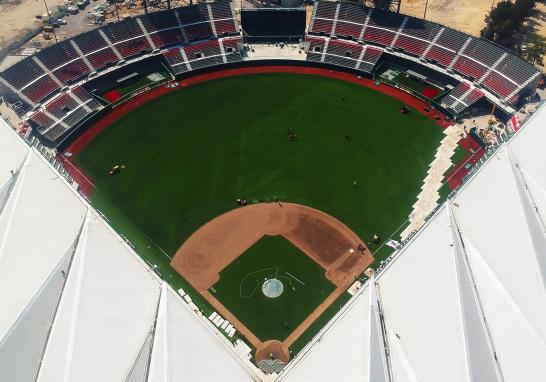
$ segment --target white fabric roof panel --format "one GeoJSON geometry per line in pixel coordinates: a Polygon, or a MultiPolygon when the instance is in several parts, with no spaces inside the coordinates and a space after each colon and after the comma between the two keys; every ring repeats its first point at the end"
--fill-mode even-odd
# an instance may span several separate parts
{"type": "Polygon", "coordinates": [[[141,264],[132,254],[118,237],[114,236],[101,219],[91,215],[82,234],[68,278],[46,350],[38,381],[124,381],[131,370],[145,341],[153,327],[160,291],[159,283],[141,264]]]}
{"type": "Polygon", "coordinates": [[[48,165],[33,152],[29,157],[16,183],[0,219],[0,303],[2,307],[0,318],[0,338],[1,340],[46,280],[53,269],[65,255],[77,236],[87,208],[75,195],[69,192],[66,186],[48,165]]]}
{"type": "Polygon", "coordinates": [[[2,155],[0,162],[0,190],[3,185],[7,183],[11,177],[11,170],[15,171],[21,166],[30,148],[24,144],[21,140],[17,138],[16,134],[2,118],[0,118],[0,152],[2,155]]]}
{"type": "Polygon", "coordinates": [[[24,382],[35,382],[49,333],[63,288],[66,280],[65,276],[68,272],[74,251],[72,248],[52,271],[44,284],[33,297],[10,330],[0,343],[0,380],[24,382]]]}
{"type": "Polygon", "coordinates": [[[539,381],[546,373],[546,320],[546,295],[529,229],[530,222],[526,218],[507,150],[502,150],[480,170],[480,174],[457,195],[455,201],[459,207],[454,209],[462,234],[466,249],[476,280],[476,284],[491,331],[494,344],[504,377],[509,380],[539,381]]]}
{"type": "Polygon", "coordinates": [[[349,307],[336,320],[333,324],[309,350],[296,365],[291,365],[293,369],[282,379],[288,382],[325,381],[369,381],[370,365],[370,315],[369,288],[361,291],[357,298],[351,301],[349,307]]]}
{"type": "Polygon", "coordinates": [[[245,371],[238,362],[211,334],[184,304],[169,287],[164,285],[158,315],[148,382],[188,381],[197,382],[215,381],[236,382],[249,381],[253,380],[245,371]]]}
{"type": "Polygon", "coordinates": [[[468,381],[468,375],[464,343],[464,337],[457,279],[451,243],[451,234],[448,226],[449,222],[446,211],[442,211],[427,227],[426,231],[416,236],[413,242],[395,259],[378,279],[378,289],[383,308],[384,318],[390,343],[392,367],[395,381],[416,376],[418,381],[468,381]]]}
{"type": "Polygon", "coordinates": [[[531,192],[541,211],[543,218],[546,214],[546,169],[545,160],[546,155],[542,155],[544,150],[544,145],[546,141],[546,107],[542,107],[542,113],[538,113],[530,120],[528,125],[520,132],[515,140],[510,145],[510,149],[519,164],[527,182],[531,188],[531,192]]]}

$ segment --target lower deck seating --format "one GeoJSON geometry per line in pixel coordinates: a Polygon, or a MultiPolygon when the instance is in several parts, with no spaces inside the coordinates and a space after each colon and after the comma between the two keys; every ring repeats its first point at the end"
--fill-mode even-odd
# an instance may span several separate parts
{"type": "Polygon", "coordinates": [[[49,96],[60,89],[60,87],[50,76],[46,74],[35,81],[29,85],[22,89],[22,93],[32,101],[35,103],[40,103],[49,96]]]}
{"type": "Polygon", "coordinates": [[[324,50],[325,40],[322,38],[317,38],[308,36],[305,42],[309,44],[307,56],[308,61],[320,62],[321,60],[322,54],[324,50]]]}
{"type": "Polygon", "coordinates": [[[367,46],[365,52],[359,65],[358,69],[369,73],[372,71],[382,54],[384,50],[371,46],[367,46]]]}
{"type": "Polygon", "coordinates": [[[175,47],[163,52],[162,54],[174,73],[177,74],[192,70],[229,62],[235,62],[242,61],[239,47],[242,45],[242,38],[239,36],[219,39],[214,39],[175,47]]]}
{"type": "Polygon", "coordinates": [[[369,45],[362,45],[362,44],[321,37],[308,36],[306,40],[308,44],[307,60],[309,61],[330,63],[336,65],[352,69],[357,69],[368,73],[372,71],[383,52],[382,49],[369,45]]]}
{"type": "Polygon", "coordinates": [[[176,74],[182,73],[188,71],[185,61],[178,47],[176,47],[162,53],[162,54],[173,71],[176,74]]]}
{"type": "Polygon", "coordinates": [[[190,63],[192,69],[197,69],[211,66],[221,64],[224,62],[221,52],[218,40],[208,40],[210,41],[201,42],[184,46],[183,48],[190,63]]]}
{"type": "Polygon", "coordinates": [[[494,71],[492,71],[484,80],[482,84],[494,92],[498,96],[503,99],[508,98],[513,92],[517,90],[517,85],[512,82],[505,77],[501,75],[494,71]]]}
{"type": "Polygon", "coordinates": [[[72,97],[67,93],[62,93],[56,97],[45,105],[45,109],[50,113],[56,117],[56,118],[61,119],[65,117],[67,113],[79,107],[79,103],[72,97]]]}
{"type": "Polygon", "coordinates": [[[107,47],[91,54],[86,56],[89,61],[93,66],[94,68],[99,69],[115,63],[119,61],[118,57],[111,48],[107,47]]]}
{"type": "Polygon", "coordinates": [[[93,103],[93,105],[95,105],[99,106],[99,105],[95,98],[94,98],[86,91],[81,87],[76,87],[71,90],[71,91],[74,95],[82,101],[89,101],[93,103]]]}
{"type": "Polygon", "coordinates": [[[442,103],[444,107],[451,110],[456,116],[483,97],[485,95],[480,90],[462,81],[458,86],[453,89],[442,99],[442,103]]]}
{"type": "Polygon", "coordinates": [[[35,130],[40,133],[43,132],[52,126],[55,122],[45,114],[45,113],[41,111],[37,111],[29,118],[28,122],[31,127],[35,130]]]}
{"type": "Polygon", "coordinates": [[[41,109],[32,114],[29,118],[28,123],[38,134],[44,137],[51,142],[54,142],[84,119],[97,111],[100,107],[100,103],[81,87],[76,87],[46,102],[41,109]]]}
{"type": "Polygon", "coordinates": [[[184,46],[184,50],[188,59],[190,62],[197,59],[213,56],[221,55],[220,47],[218,41],[219,40],[207,40],[209,41],[200,42],[184,46]]]}
{"type": "Polygon", "coordinates": [[[238,62],[243,60],[240,53],[240,47],[242,44],[242,37],[234,37],[232,38],[226,38],[221,41],[224,47],[224,51],[228,62],[238,62]]]}

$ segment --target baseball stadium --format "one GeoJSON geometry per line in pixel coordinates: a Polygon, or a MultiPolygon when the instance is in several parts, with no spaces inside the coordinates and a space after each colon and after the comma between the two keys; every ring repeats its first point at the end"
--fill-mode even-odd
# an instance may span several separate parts
{"type": "MultiPolygon", "coordinates": [[[[542,381],[546,372],[546,184],[544,80],[542,70],[526,51],[517,52],[488,39],[424,17],[406,14],[401,2],[312,1],[235,2],[222,0],[185,4],[172,1],[95,5],[89,12],[90,25],[63,35],[46,12],[55,40],[42,47],[33,36],[32,51],[8,57],[0,66],[0,284],[0,381],[333,381],[542,381]]],[[[88,4],[83,2],[67,7],[69,27],[88,4]]]]}

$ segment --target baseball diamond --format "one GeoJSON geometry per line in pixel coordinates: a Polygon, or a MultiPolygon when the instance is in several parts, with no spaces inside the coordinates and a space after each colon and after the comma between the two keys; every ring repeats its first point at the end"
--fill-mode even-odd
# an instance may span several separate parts
{"type": "Polygon", "coordinates": [[[355,251],[362,240],[342,223],[328,215],[311,208],[291,203],[271,202],[242,207],[217,217],[199,229],[186,240],[173,258],[172,265],[181,275],[245,336],[258,351],[257,355],[271,353],[266,349],[281,341],[284,353],[280,360],[288,361],[287,350],[293,343],[355,280],[374,261],[369,250],[355,251]],[[255,293],[261,280],[268,281],[278,279],[285,281],[288,287],[284,297],[274,302],[255,293]],[[308,256],[312,261],[297,256],[299,251],[308,256]],[[294,276],[289,272],[297,273],[305,282],[294,276]],[[251,284],[245,292],[244,282],[251,284]],[[257,275],[257,279],[247,280],[252,275],[257,275]]]}
{"type": "MultiPolygon", "coordinates": [[[[214,310],[222,314],[256,350],[256,359],[270,356],[269,348],[279,350],[280,359],[286,361],[298,352],[320,328],[348,299],[347,289],[376,258],[381,260],[389,253],[388,248],[372,241],[373,233],[392,232],[409,211],[442,133],[440,126],[420,112],[399,113],[400,101],[357,84],[319,76],[284,73],[270,73],[229,77],[201,83],[182,82],[180,88],[124,114],[83,146],[76,141],[74,160],[93,182],[91,199],[120,231],[143,249],[143,257],[154,263],[163,264],[172,257],[173,280],[190,294],[197,292],[193,300],[205,312],[214,310]],[[267,268],[274,269],[262,273],[259,286],[268,278],[278,278],[283,284],[283,296],[263,302],[262,309],[256,311],[254,302],[265,297],[261,292],[244,300],[240,294],[252,294],[258,279],[241,284],[243,276],[234,271],[235,263],[251,256],[248,273],[267,268]],[[304,261],[304,275],[315,274],[312,284],[290,262],[304,261]],[[113,177],[107,173],[115,163],[126,167],[113,177]],[[358,244],[366,248],[364,256],[358,254],[358,244]],[[378,184],[384,185],[380,193],[373,191],[378,184]],[[236,199],[245,201],[246,206],[237,206],[236,199]],[[256,246],[261,247],[260,253],[253,253],[256,246]]],[[[160,270],[169,274],[169,267],[160,270]]]]}

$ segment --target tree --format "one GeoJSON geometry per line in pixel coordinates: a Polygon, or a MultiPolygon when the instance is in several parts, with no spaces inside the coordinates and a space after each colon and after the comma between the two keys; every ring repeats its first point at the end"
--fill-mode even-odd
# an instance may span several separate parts
{"type": "Polygon", "coordinates": [[[499,2],[495,8],[485,17],[486,26],[481,30],[481,36],[497,43],[511,49],[514,47],[516,41],[515,37],[522,29],[524,23],[532,14],[536,0],[517,0],[513,3],[505,0],[499,2]]]}
{"type": "Polygon", "coordinates": [[[533,64],[536,64],[542,66],[544,65],[543,58],[546,53],[546,38],[541,36],[537,34],[533,34],[530,40],[524,50],[524,55],[527,60],[533,64]]]}

